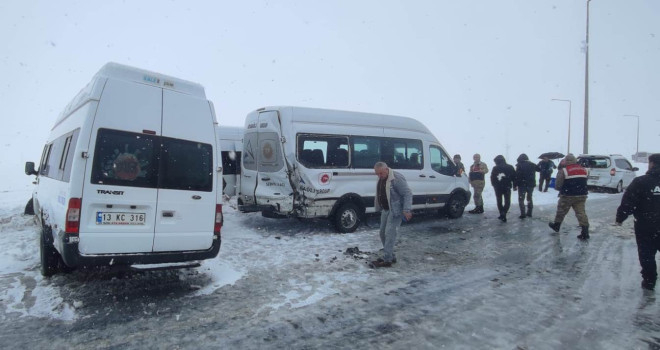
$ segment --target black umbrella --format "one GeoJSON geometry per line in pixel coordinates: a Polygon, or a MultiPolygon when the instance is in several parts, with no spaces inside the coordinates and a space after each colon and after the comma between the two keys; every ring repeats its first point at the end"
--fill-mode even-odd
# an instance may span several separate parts
{"type": "Polygon", "coordinates": [[[565,155],[559,152],[547,152],[542,154],[537,158],[541,159],[543,158],[556,159],[565,157],[565,155]]]}

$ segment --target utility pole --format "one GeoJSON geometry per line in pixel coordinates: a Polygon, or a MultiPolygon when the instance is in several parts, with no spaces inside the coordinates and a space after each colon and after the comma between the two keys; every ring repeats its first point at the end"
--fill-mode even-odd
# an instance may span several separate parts
{"type": "Polygon", "coordinates": [[[589,94],[588,90],[589,82],[589,5],[591,0],[587,0],[586,25],[585,57],[585,92],[584,115],[584,126],[583,149],[583,154],[588,154],[588,139],[589,117],[589,94]]]}

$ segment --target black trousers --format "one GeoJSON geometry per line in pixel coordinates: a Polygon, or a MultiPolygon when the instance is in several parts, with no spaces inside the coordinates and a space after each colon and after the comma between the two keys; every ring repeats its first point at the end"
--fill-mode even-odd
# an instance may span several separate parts
{"type": "Polygon", "coordinates": [[[539,180],[539,191],[542,191],[547,192],[551,179],[551,175],[540,175],[539,180]],[[543,185],[545,181],[545,186],[543,189],[543,185]]]}
{"type": "Polygon", "coordinates": [[[660,251],[660,232],[640,232],[637,228],[635,229],[639,261],[640,261],[642,278],[648,282],[655,283],[657,276],[657,269],[655,256],[656,252],[660,251]]]}
{"type": "Polygon", "coordinates": [[[496,197],[497,205],[500,215],[504,215],[504,214],[508,213],[510,207],[511,197],[511,189],[501,189],[495,188],[495,193],[496,197]]]}

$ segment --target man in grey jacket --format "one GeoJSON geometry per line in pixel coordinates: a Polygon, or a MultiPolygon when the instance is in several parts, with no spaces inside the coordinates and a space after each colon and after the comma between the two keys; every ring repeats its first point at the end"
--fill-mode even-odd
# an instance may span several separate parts
{"type": "Polygon", "coordinates": [[[381,211],[380,226],[380,238],[384,248],[383,258],[372,262],[372,267],[391,267],[396,261],[394,250],[398,229],[403,219],[408,220],[412,219],[412,193],[404,176],[398,172],[392,170],[383,162],[379,162],[374,165],[374,170],[378,177],[375,205],[376,212],[381,211]]]}

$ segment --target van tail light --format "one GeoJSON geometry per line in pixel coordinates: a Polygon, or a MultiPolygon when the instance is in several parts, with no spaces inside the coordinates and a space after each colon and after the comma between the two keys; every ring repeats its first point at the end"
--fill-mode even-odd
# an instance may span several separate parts
{"type": "Polygon", "coordinates": [[[220,236],[221,232],[221,228],[223,224],[222,204],[216,204],[215,216],[214,229],[214,233],[216,236],[220,236]]]}
{"type": "Polygon", "coordinates": [[[613,176],[617,175],[616,174],[616,168],[612,168],[610,171],[610,175],[613,176]]]}
{"type": "Polygon", "coordinates": [[[80,221],[81,207],[81,198],[70,198],[66,214],[66,218],[65,231],[68,234],[78,234],[79,232],[80,221]]]}

